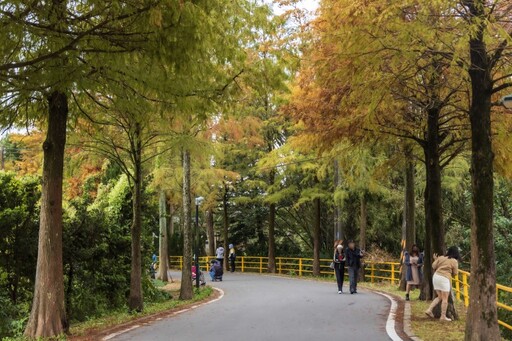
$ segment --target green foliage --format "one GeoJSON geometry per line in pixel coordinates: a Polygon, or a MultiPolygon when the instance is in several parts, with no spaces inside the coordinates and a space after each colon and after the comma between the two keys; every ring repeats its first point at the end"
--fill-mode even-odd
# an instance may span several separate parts
{"type": "Polygon", "coordinates": [[[3,308],[0,314],[0,337],[21,333],[28,315],[34,282],[34,278],[37,253],[38,227],[38,217],[39,207],[38,203],[39,189],[39,179],[35,177],[16,178],[14,173],[7,173],[0,170],[0,304],[3,308]]]}

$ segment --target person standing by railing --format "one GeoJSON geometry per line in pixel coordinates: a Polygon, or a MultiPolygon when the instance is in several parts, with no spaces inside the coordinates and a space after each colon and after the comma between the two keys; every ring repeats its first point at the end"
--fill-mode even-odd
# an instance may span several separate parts
{"type": "Polygon", "coordinates": [[[336,246],[335,249],[333,260],[334,270],[336,278],[338,289],[338,294],[342,294],[343,290],[344,273],[345,265],[345,252],[343,244],[343,241],[339,241],[336,246]]]}
{"type": "Polygon", "coordinates": [[[441,314],[440,321],[451,321],[451,319],[446,317],[446,313],[448,305],[448,300],[451,289],[451,277],[458,275],[458,261],[460,258],[459,252],[457,247],[453,246],[448,249],[446,256],[438,256],[434,253],[434,260],[432,267],[435,272],[433,276],[433,286],[437,296],[432,302],[430,306],[424,313],[432,318],[434,318],[433,310],[441,300],[441,314]]]}
{"type": "Polygon", "coordinates": [[[409,301],[410,299],[409,295],[411,290],[415,288],[420,286],[422,278],[423,255],[420,251],[418,245],[414,244],[411,249],[411,252],[405,251],[404,256],[404,263],[406,266],[406,279],[407,283],[406,288],[406,300],[409,301]]]}
{"type": "Polygon", "coordinates": [[[350,293],[353,294],[357,293],[357,282],[358,278],[359,270],[361,266],[361,259],[364,255],[364,251],[356,248],[355,243],[352,239],[348,243],[348,247],[345,252],[346,258],[346,262],[348,269],[350,285],[350,293]]]}
{"type": "Polygon", "coordinates": [[[235,268],[236,254],[235,249],[233,244],[229,244],[229,256],[230,268],[230,272],[235,272],[235,268]]]}
{"type": "Polygon", "coordinates": [[[221,246],[219,246],[216,250],[216,257],[217,261],[219,261],[220,264],[223,268],[224,260],[224,255],[225,249],[221,246]]]}

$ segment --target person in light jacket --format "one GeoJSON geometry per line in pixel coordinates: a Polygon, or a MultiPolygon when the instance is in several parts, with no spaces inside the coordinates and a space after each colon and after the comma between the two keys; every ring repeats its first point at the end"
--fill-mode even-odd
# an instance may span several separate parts
{"type": "Polygon", "coordinates": [[[344,273],[345,265],[345,252],[344,248],[343,243],[341,240],[338,245],[336,245],[334,254],[333,259],[334,266],[334,270],[336,277],[337,284],[338,290],[338,294],[342,294],[343,290],[344,273]]]}
{"type": "Polygon", "coordinates": [[[406,288],[406,300],[409,301],[411,297],[409,297],[411,289],[418,288],[421,284],[422,278],[423,255],[420,251],[418,246],[415,243],[411,248],[411,252],[405,251],[404,256],[404,263],[406,267],[406,279],[407,283],[406,288]]]}
{"type": "Polygon", "coordinates": [[[458,274],[458,262],[460,258],[460,255],[457,247],[453,246],[448,249],[447,255],[438,257],[436,253],[434,256],[434,261],[432,265],[432,268],[435,272],[433,276],[433,286],[437,296],[432,302],[429,308],[425,312],[427,316],[434,318],[433,310],[441,300],[441,314],[440,321],[451,321],[451,319],[446,317],[446,315],[448,304],[448,300],[451,290],[451,278],[458,274]]]}
{"type": "Polygon", "coordinates": [[[216,250],[216,258],[219,263],[220,263],[221,267],[223,267],[224,261],[224,255],[225,249],[221,246],[219,246],[216,250]]]}

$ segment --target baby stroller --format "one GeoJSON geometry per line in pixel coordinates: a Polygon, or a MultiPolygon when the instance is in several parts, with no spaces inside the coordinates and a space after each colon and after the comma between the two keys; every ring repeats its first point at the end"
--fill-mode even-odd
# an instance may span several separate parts
{"type": "MultiPolygon", "coordinates": [[[[199,269],[199,277],[200,285],[206,285],[206,281],[205,280],[204,275],[199,269]]],[[[195,284],[196,276],[196,267],[194,266],[192,266],[192,279],[194,282],[195,284]]]]}
{"type": "Polygon", "coordinates": [[[212,281],[222,281],[223,272],[223,268],[220,263],[220,262],[216,260],[212,260],[211,262],[210,273],[209,271],[212,281]]]}

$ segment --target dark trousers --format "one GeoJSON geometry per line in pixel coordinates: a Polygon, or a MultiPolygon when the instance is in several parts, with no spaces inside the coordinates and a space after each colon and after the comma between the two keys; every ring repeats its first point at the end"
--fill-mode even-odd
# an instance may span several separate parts
{"type": "Polygon", "coordinates": [[[223,264],[224,260],[223,258],[217,258],[217,262],[218,260],[222,269],[223,268],[223,264]]]}
{"type": "Polygon", "coordinates": [[[338,289],[338,291],[343,291],[344,271],[344,264],[340,263],[335,263],[334,266],[334,270],[335,272],[338,289]]]}
{"type": "Polygon", "coordinates": [[[235,272],[235,259],[230,259],[230,264],[231,272],[235,272]]]}
{"type": "Polygon", "coordinates": [[[357,292],[357,283],[359,268],[355,267],[348,267],[349,278],[350,284],[350,292],[352,293],[357,292]]]}

